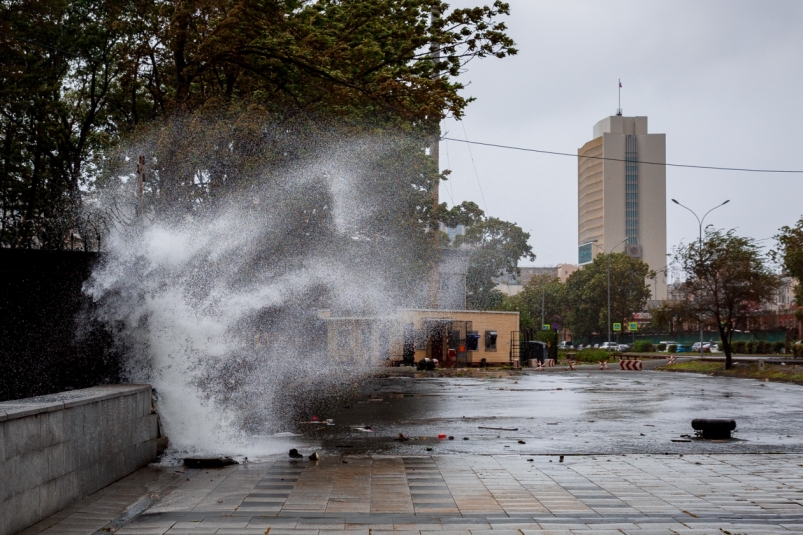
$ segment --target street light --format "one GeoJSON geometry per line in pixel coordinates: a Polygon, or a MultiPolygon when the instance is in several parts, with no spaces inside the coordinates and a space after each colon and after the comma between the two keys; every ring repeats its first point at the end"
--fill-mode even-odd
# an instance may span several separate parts
{"type": "MultiPolygon", "coordinates": [[[[699,227],[699,238],[698,245],[700,258],[702,258],[702,233],[703,223],[707,215],[714,210],[730,202],[727,200],[707,211],[702,218],[699,218],[695,212],[675,199],[673,197],[672,202],[686,209],[692,213],[698,221],[699,227]]],[[[703,323],[700,319],[700,358],[703,359],[703,323]]]]}
{"type": "Polygon", "coordinates": [[[653,277],[654,283],[654,288],[653,299],[657,301],[657,283],[658,275],[662,272],[664,273],[666,278],[668,272],[669,264],[667,264],[667,265],[660,269],[655,272],[655,276],[653,277]]]}
{"type": "Polygon", "coordinates": [[[600,249],[606,255],[607,265],[607,323],[608,345],[610,348],[611,340],[611,308],[610,285],[610,255],[614,249],[629,239],[626,238],[611,248],[610,252],[606,252],[601,246],[597,245],[597,240],[593,240],[590,242],[600,249]]]}

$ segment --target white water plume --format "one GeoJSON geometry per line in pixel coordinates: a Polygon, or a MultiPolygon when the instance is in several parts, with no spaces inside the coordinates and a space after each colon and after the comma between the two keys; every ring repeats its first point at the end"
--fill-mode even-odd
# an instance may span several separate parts
{"type": "MultiPolygon", "coordinates": [[[[166,165],[150,174],[144,215],[135,217],[135,203],[115,208],[119,215],[106,240],[104,257],[85,289],[98,303],[101,317],[112,329],[125,360],[126,380],[152,384],[158,394],[161,421],[175,451],[235,454],[247,452],[252,437],[294,431],[293,418],[308,415],[320,398],[348,388],[371,368],[332,362],[326,352],[326,325],[319,315],[321,309],[364,316],[389,316],[397,307],[417,305],[423,296],[415,228],[408,233],[400,215],[410,210],[410,194],[419,194],[417,170],[405,158],[421,161],[408,140],[347,140],[321,142],[283,165],[262,163],[251,155],[245,182],[201,203],[168,202],[170,170],[166,165]]],[[[113,179],[100,194],[107,199],[136,199],[133,180],[113,179]]],[[[199,175],[219,164],[219,157],[211,154],[190,176],[199,175]]],[[[149,140],[126,149],[130,153],[164,150],[149,140]]],[[[195,133],[197,145],[207,146],[205,134],[195,133]]],[[[212,190],[202,184],[193,190],[206,194],[212,190]]],[[[197,155],[187,154],[180,164],[184,166],[197,155]]],[[[229,166],[228,178],[240,171],[229,166]]],[[[119,178],[124,165],[114,171],[119,178]]]]}

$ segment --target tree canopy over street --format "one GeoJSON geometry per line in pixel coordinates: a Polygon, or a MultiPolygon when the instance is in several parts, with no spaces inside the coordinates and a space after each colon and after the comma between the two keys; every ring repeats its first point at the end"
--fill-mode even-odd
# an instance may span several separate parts
{"type": "MultiPolygon", "coordinates": [[[[148,156],[151,183],[147,187],[163,202],[192,204],[249,183],[249,164],[258,153],[284,157],[285,147],[274,143],[278,136],[265,134],[264,125],[317,125],[323,129],[334,120],[363,132],[391,127],[432,139],[443,116],[461,117],[470,99],[462,95],[463,86],[454,79],[469,60],[488,56],[503,57],[517,52],[499,17],[510,12],[507,3],[496,1],[490,6],[451,10],[440,0],[330,0],[145,2],[38,0],[26,2],[8,0],[0,8],[0,125],[2,213],[0,241],[4,246],[60,249],[68,246],[72,233],[83,233],[80,206],[82,191],[89,190],[108,165],[108,150],[154,121],[163,121],[160,143],[148,156]],[[200,170],[178,155],[197,141],[195,132],[211,130],[219,135],[203,134],[207,145],[191,147],[222,163],[200,170]]],[[[423,181],[437,184],[438,174],[434,165],[423,181]]]]}

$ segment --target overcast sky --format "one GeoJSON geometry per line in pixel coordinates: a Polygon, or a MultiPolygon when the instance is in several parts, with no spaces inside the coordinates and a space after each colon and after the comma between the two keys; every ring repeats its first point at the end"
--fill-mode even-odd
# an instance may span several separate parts
{"type": "MultiPolygon", "coordinates": [[[[469,107],[464,121],[445,120],[441,129],[450,137],[555,151],[574,153],[591,138],[594,123],[616,113],[618,79],[622,81],[622,107],[625,116],[648,115],[650,133],[666,133],[668,162],[700,165],[803,170],[803,1],[581,1],[509,0],[512,16],[504,18],[520,54],[502,60],[491,58],[472,62],[463,78],[466,95],[478,98],[469,107]]],[[[490,215],[516,223],[530,233],[537,264],[577,263],[577,159],[471,146],[477,172],[476,176],[467,145],[443,140],[439,164],[454,171],[440,189],[441,200],[450,204],[473,200],[490,215]]],[[[759,239],[770,237],[782,226],[794,224],[803,214],[803,176],[667,168],[667,248],[697,237],[698,227],[693,215],[670,201],[673,197],[701,214],[728,198],[731,203],[711,213],[705,222],[759,239]]],[[[485,4],[492,0],[459,0],[451,3],[455,7],[485,4]]]]}

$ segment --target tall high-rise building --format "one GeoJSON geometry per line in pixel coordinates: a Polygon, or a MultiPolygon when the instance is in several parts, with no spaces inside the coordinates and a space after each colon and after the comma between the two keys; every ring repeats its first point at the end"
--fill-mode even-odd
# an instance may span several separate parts
{"type": "Polygon", "coordinates": [[[641,259],[658,273],[657,280],[649,279],[649,286],[655,293],[652,299],[667,299],[666,281],[666,145],[665,134],[649,134],[647,117],[626,117],[618,115],[608,117],[598,122],[593,128],[593,139],[578,149],[579,265],[588,264],[601,252],[623,252],[641,259]]]}

